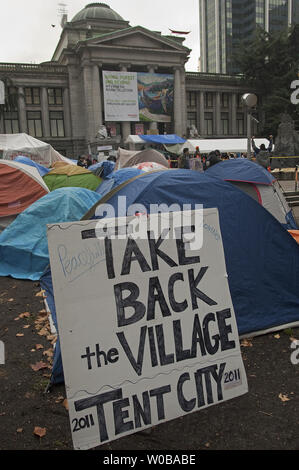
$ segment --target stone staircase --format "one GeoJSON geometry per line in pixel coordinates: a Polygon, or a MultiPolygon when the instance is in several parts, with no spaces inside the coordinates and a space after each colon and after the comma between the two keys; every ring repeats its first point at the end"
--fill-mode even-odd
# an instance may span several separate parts
{"type": "Polygon", "coordinates": [[[299,190],[297,191],[286,191],[283,193],[290,207],[294,207],[299,206],[299,190]]]}

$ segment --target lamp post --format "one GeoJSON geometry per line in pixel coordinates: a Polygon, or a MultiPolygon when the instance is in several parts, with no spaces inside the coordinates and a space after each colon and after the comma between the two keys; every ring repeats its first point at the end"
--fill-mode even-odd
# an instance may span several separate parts
{"type": "Polygon", "coordinates": [[[251,115],[250,110],[256,106],[257,102],[257,97],[256,95],[251,93],[247,93],[247,94],[242,95],[242,101],[245,106],[246,106],[247,112],[247,159],[251,159],[251,135],[252,137],[251,128],[251,115]]]}

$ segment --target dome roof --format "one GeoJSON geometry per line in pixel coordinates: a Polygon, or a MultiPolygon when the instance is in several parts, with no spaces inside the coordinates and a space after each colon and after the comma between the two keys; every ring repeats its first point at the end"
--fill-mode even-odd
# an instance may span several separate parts
{"type": "Polygon", "coordinates": [[[105,20],[124,21],[122,17],[117,13],[113,10],[107,4],[103,3],[92,3],[85,6],[85,8],[78,12],[70,22],[75,22],[85,20],[93,20],[91,19],[105,20]]]}

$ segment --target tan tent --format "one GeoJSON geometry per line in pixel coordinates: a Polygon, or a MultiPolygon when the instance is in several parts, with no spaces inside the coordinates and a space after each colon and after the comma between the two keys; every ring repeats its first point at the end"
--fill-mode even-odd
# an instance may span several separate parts
{"type": "Polygon", "coordinates": [[[151,148],[146,149],[141,151],[130,151],[119,148],[118,151],[118,156],[116,161],[115,170],[123,168],[133,167],[134,166],[144,162],[152,162],[157,163],[165,167],[165,168],[169,168],[169,164],[167,160],[164,155],[157,151],[151,148]]]}

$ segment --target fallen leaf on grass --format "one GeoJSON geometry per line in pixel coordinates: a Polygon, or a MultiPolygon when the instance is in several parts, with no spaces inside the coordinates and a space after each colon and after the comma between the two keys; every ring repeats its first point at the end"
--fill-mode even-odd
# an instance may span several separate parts
{"type": "Polygon", "coordinates": [[[34,371],[38,371],[42,369],[48,368],[48,364],[45,363],[41,361],[34,364],[30,364],[30,366],[34,371]]]}
{"type": "Polygon", "coordinates": [[[282,402],[285,402],[290,400],[287,395],[281,393],[280,392],[279,397],[282,402]]]}
{"type": "Polygon", "coordinates": [[[55,401],[55,403],[59,403],[63,401],[64,400],[64,396],[60,395],[60,397],[59,395],[55,401]]]}
{"type": "Polygon", "coordinates": [[[49,332],[48,331],[46,328],[42,328],[39,332],[38,330],[38,334],[41,336],[45,336],[48,335],[49,332]]]}
{"type": "Polygon", "coordinates": [[[6,301],[10,302],[15,301],[13,300],[15,299],[11,298],[6,301]]]}
{"type": "Polygon", "coordinates": [[[42,290],[35,295],[38,297],[44,296],[45,290],[42,290]]]}
{"type": "Polygon", "coordinates": [[[36,427],[35,428],[33,433],[41,438],[45,436],[46,434],[46,428],[36,427]]]}
{"type": "Polygon", "coordinates": [[[22,337],[25,335],[23,333],[19,333],[15,335],[18,337],[22,337]]]}
{"type": "Polygon", "coordinates": [[[30,327],[29,323],[28,325],[23,326],[23,329],[26,329],[30,327]]]}
{"type": "Polygon", "coordinates": [[[67,410],[69,410],[68,401],[69,400],[65,399],[62,404],[65,408],[67,410]]]}
{"type": "Polygon", "coordinates": [[[42,316],[47,316],[48,314],[48,312],[44,309],[43,309],[39,311],[39,316],[44,317],[42,316]]]}
{"type": "Polygon", "coordinates": [[[278,334],[277,334],[273,336],[275,337],[273,338],[280,339],[280,335],[278,334]]]}
{"type": "Polygon", "coordinates": [[[44,355],[50,358],[53,357],[53,350],[50,349],[45,351],[44,350],[43,355],[44,355]]]}
{"type": "Polygon", "coordinates": [[[21,313],[19,316],[19,318],[26,318],[30,317],[30,313],[28,312],[23,312],[25,313],[21,313]]]}
{"type": "Polygon", "coordinates": [[[19,428],[15,431],[18,433],[22,433],[23,432],[23,428],[19,428]]]}
{"type": "Polygon", "coordinates": [[[35,346],[36,350],[43,349],[44,347],[44,346],[40,344],[36,344],[35,346]]]}
{"type": "Polygon", "coordinates": [[[246,347],[252,347],[252,342],[250,340],[244,339],[243,339],[241,343],[241,346],[246,347]]]}

